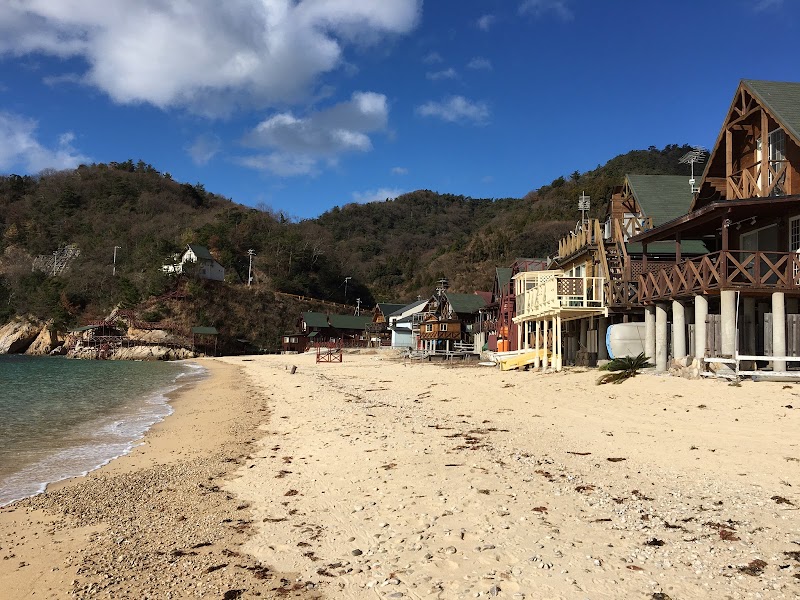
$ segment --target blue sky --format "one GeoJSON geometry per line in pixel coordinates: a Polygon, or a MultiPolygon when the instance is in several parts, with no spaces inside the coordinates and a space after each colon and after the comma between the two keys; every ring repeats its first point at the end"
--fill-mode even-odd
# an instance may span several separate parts
{"type": "Polygon", "coordinates": [[[45,168],[72,168],[80,163],[143,160],[163,172],[251,206],[264,205],[300,218],[313,217],[336,205],[380,200],[420,188],[484,198],[520,197],[562,175],[590,169],[627,150],[678,143],[712,146],[740,78],[799,81],[800,0],[621,1],[575,0],[153,0],[0,0],[0,173],[36,173],[45,168]]]}

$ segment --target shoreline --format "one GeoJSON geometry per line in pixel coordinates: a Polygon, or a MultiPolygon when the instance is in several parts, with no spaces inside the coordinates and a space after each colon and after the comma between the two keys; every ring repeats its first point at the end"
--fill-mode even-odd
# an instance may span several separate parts
{"type": "Polygon", "coordinates": [[[173,412],[150,428],[131,451],[84,475],[49,484],[45,492],[0,508],[0,586],[7,598],[83,596],[150,597],[223,597],[227,592],[236,598],[239,589],[269,597],[273,588],[283,587],[279,580],[294,581],[291,576],[281,576],[240,551],[240,546],[249,538],[252,521],[248,505],[224,490],[237,468],[253,458],[254,444],[262,435],[258,429],[269,421],[269,410],[262,394],[244,383],[239,369],[212,359],[196,361],[208,370],[204,379],[186,384],[167,395],[173,412]]]}

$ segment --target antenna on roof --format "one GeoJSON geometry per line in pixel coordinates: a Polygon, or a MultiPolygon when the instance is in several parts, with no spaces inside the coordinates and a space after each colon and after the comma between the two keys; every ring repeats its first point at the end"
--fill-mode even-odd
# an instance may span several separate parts
{"type": "Polygon", "coordinates": [[[703,146],[694,146],[692,150],[688,152],[679,159],[679,162],[685,164],[690,164],[691,170],[691,177],[689,181],[692,195],[699,192],[699,187],[695,187],[694,168],[694,163],[703,163],[705,160],[708,152],[703,146]]]}
{"type": "Polygon", "coordinates": [[[590,209],[590,197],[585,195],[585,191],[578,197],[578,208],[581,213],[581,222],[582,224],[586,222],[586,214],[590,209]]]}

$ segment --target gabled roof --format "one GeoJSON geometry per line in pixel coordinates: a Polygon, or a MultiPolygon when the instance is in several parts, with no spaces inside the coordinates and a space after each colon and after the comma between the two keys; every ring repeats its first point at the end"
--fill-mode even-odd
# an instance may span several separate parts
{"type": "Polygon", "coordinates": [[[743,80],[742,82],[753,94],[772,116],[782,124],[785,130],[796,140],[800,140],[800,83],[792,82],[781,82],[754,80],[743,80]]]}
{"type": "Polygon", "coordinates": [[[385,317],[404,307],[405,306],[401,304],[383,303],[378,303],[377,306],[385,317]]]}
{"type": "Polygon", "coordinates": [[[199,245],[190,244],[188,247],[195,255],[198,259],[205,260],[209,260],[213,261],[214,259],[210,253],[207,247],[199,245]]]}
{"type": "Polygon", "coordinates": [[[692,196],[688,177],[684,176],[660,175],[644,175],[628,174],[626,176],[631,190],[642,212],[653,220],[653,225],[658,226],[674,219],[688,212],[692,201],[692,196]]]}
{"type": "Polygon", "coordinates": [[[303,321],[305,322],[308,327],[318,328],[320,329],[329,327],[327,315],[322,313],[309,311],[302,314],[303,321]]]}
{"type": "Polygon", "coordinates": [[[403,306],[386,316],[397,316],[401,315],[406,312],[413,311],[416,309],[422,309],[427,303],[429,299],[422,299],[410,304],[403,306]]]}
{"type": "Polygon", "coordinates": [[[513,269],[509,267],[496,267],[496,280],[499,288],[503,289],[502,288],[510,282],[513,274],[513,269]]]}
{"type": "Polygon", "coordinates": [[[337,315],[331,314],[328,318],[332,327],[337,329],[364,330],[368,324],[372,324],[372,315],[361,316],[347,315],[337,315]]]}
{"type": "Polygon", "coordinates": [[[476,312],[486,306],[486,301],[482,296],[475,294],[466,294],[446,292],[445,294],[450,305],[454,312],[462,314],[471,314],[476,312]]]}

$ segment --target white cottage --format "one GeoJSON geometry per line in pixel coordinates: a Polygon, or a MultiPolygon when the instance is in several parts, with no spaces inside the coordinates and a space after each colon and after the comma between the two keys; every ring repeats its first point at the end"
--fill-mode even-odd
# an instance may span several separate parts
{"type": "Polygon", "coordinates": [[[188,245],[186,250],[180,258],[177,258],[176,263],[162,266],[162,271],[166,273],[175,274],[183,274],[192,275],[202,279],[218,281],[224,281],[225,268],[216,261],[205,246],[195,245],[188,245]]]}

